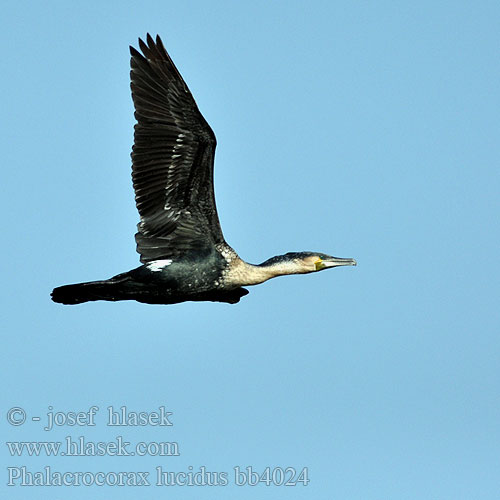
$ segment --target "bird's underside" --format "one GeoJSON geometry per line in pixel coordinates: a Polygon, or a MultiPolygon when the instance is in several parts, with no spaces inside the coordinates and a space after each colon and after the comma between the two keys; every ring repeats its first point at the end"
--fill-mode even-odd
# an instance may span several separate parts
{"type": "Polygon", "coordinates": [[[173,304],[189,301],[207,301],[234,304],[239,302],[241,298],[249,293],[245,288],[240,287],[229,290],[213,290],[202,292],[180,293],[172,289],[156,286],[145,283],[140,283],[125,279],[119,280],[113,278],[108,280],[83,283],[62,286],[55,289],[52,294],[52,299],[57,302],[69,305],[74,305],[92,301],[115,301],[134,300],[138,302],[149,304],[160,304],[164,305],[173,304]]]}
{"type": "Polygon", "coordinates": [[[224,239],[216,209],[213,182],[213,169],[216,141],[214,133],[200,112],[185,82],[166,51],[160,38],[154,39],[148,34],[145,42],[139,39],[140,52],[131,46],[131,88],[135,111],[134,144],[132,150],[132,178],[140,220],[135,238],[142,266],[107,280],[61,286],[52,291],[52,300],[65,304],[75,304],[99,300],[111,301],[130,300],[152,304],[172,304],[187,301],[213,301],[235,304],[248,292],[243,286],[258,284],[280,275],[308,273],[343,265],[355,265],[354,259],[340,259],[325,254],[310,252],[290,253],[272,258],[259,265],[252,265],[242,261],[224,239]]]}

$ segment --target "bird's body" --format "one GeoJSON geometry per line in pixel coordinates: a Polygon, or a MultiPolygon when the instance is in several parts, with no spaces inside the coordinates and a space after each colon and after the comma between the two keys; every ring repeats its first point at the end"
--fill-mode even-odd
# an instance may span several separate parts
{"type": "Polygon", "coordinates": [[[54,300],[66,303],[79,303],[94,300],[135,300],[139,302],[154,304],[170,304],[188,301],[199,301],[208,300],[233,303],[248,292],[237,286],[225,286],[223,278],[228,266],[220,253],[214,252],[210,255],[206,255],[202,258],[190,259],[183,258],[176,261],[169,259],[156,260],[125,273],[120,274],[108,280],[63,286],[55,290],[53,296],[54,300]]]}
{"type": "Polygon", "coordinates": [[[154,41],[148,34],[147,45],[140,39],[139,44],[144,56],[131,47],[131,85],[137,120],[132,157],[132,174],[137,206],[141,218],[136,236],[137,249],[141,256],[142,266],[107,280],[61,286],[53,290],[52,298],[56,303],[73,304],[97,300],[132,300],[154,304],[171,304],[186,301],[213,301],[235,303],[248,293],[244,286],[258,284],[280,275],[308,273],[342,265],[356,265],[354,259],[341,259],[314,252],[290,253],[272,258],[259,265],[247,264],[224,240],[216,209],[213,185],[213,164],[216,142],[213,132],[199,111],[187,86],[165,50],[159,37],[154,41]]]}

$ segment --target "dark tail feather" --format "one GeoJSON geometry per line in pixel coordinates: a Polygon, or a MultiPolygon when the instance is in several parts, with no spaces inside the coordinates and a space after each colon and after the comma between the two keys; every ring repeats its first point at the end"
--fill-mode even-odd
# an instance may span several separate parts
{"type": "Polygon", "coordinates": [[[78,304],[90,301],[103,300],[112,301],[123,300],[122,280],[107,280],[103,281],[98,281],[67,285],[55,288],[51,293],[51,297],[54,302],[70,305],[78,304]]]}

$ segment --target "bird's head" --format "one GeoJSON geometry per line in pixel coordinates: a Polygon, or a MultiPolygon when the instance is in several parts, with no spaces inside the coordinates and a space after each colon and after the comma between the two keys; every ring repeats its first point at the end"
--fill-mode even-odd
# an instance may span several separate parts
{"type": "Polygon", "coordinates": [[[353,265],[357,265],[356,261],[351,258],[340,258],[321,253],[313,252],[291,252],[286,254],[274,257],[261,264],[262,266],[276,269],[276,275],[285,274],[302,274],[320,271],[326,269],[342,266],[353,265]]]}
{"type": "Polygon", "coordinates": [[[300,252],[293,255],[292,259],[302,268],[304,273],[314,272],[336,267],[341,266],[353,265],[354,266],[358,264],[353,258],[339,258],[321,253],[309,252],[300,252]]]}

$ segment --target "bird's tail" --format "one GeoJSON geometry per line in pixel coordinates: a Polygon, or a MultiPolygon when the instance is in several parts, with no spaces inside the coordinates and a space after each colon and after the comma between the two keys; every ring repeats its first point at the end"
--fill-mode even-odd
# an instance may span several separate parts
{"type": "Polygon", "coordinates": [[[51,297],[54,302],[70,305],[78,304],[86,302],[99,300],[114,301],[125,299],[123,285],[125,280],[117,280],[113,278],[109,280],[88,282],[83,283],[66,285],[55,288],[51,293],[51,297]]]}

